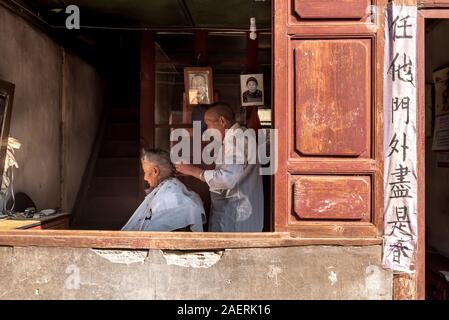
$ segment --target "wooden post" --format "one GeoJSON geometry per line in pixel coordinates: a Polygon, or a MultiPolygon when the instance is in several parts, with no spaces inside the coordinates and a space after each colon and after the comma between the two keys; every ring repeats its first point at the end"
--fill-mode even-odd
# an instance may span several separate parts
{"type": "Polygon", "coordinates": [[[144,31],[141,36],[140,77],[140,147],[153,148],[154,146],[154,119],[155,97],[155,51],[154,36],[153,32],[148,31],[144,31]]]}
{"type": "MultiPolygon", "coordinates": [[[[253,73],[257,72],[258,64],[258,37],[254,40],[250,39],[248,31],[246,34],[246,62],[245,73],[253,73]]],[[[260,123],[257,112],[257,106],[246,106],[246,117],[247,127],[255,130],[260,129],[260,123]]]]}
{"type": "MultiPolygon", "coordinates": [[[[393,279],[393,300],[408,300],[423,299],[425,298],[424,289],[425,278],[424,263],[424,244],[423,221],[420,217],[424,215],[424,204],[422,197],[425,195],[421,191],[424,186],[424,167],[418,167],[418,217],[417,253],[415,266],[416,270],[415,274],[410,275],[405,273],[394,274],[393,279]]],[[[414,0],[396,0],[392,1],[397,5],[416,6],[418,1],[414,0]]],[[[419,68],[424,64],[418,59],[422,59],[417,51],[417,60],[418,68],[416,69],[418,73],[420,72],[419,68]]],[[[424,28],[418,24],[416,37],[418,37],[417,42],[422,36],[420,28],[424,28]]],[[[418,130],[418,142],[423,134],[422,130],[418,130]]],[[[418,110],[417,120],[421,118],[418,110]]],[[[419,166],[421,162],[419,158],[418,159],[418,166],[419,166]]],[[[424,148],[422,155],[424,156],[425,152],[424,148]]],[[[421,129],[420,125],[417,126],[421,129]]],[[[418,151],[418,157],[420,156],[418,151]]]]}
{"type": "MultiPolygon", "coordinates": [[[[263,231],[267,232],[272,231],[273,227],[271,204],[273,200],[271,196],[271,187],[272,181],[270,176],[263,176],[264,204],[264,226],[263,231]]],[[[258,37],[253,40],[249,37],[249,31],[246,34],[246,65],[245,69],[246,73],[256,73],[258,70],[258,37]]],[[[256,130],[261,128],[260,121],[258,115],[258,106],[247,106],[246,109],[246,117],[247,127],[251,128],[256,130]]]]}
{"type": "MultiPolygon", "coordinates": [[[[155,50],[154,33],[150,31],[143,31],[141,35],[140,75],[140,148],[154,148],[154,129],[155,89],[155,50]]],[[[139,174],[140,197],[143,198],[144,194],[145,182],[142,173],[140,169],[139,174]]]]}
{"type": "Polygon", "coordinates": [[[207,31],[203,30],[199,30],[201,31],[196,31],[194,37],[194,58],[193,65],[199,67],[203,66],[207,66],[208,62],[207,53],[207,31]]]}
{"type": "Polygon", "coordinates": [[[249,34],[247,31],[246,36],[246,72],[248,73],[252,73],[257,72],[258,60],[258,37],[254,40],[250,39],[249,34]]]}
{"type": "MultiPolygon", "coordinates": [[[[246,34],[246,65],[245,69],[246,73],[256,73],[258,65],[258,37],[253,40],[250,38],[250,34],[248,31],[246,34]]],[[[258,120],[257,110],[257,106],[246,106],[246,122],[248,128],[259,129],[260,127],[260,123],[258,120]]]]}

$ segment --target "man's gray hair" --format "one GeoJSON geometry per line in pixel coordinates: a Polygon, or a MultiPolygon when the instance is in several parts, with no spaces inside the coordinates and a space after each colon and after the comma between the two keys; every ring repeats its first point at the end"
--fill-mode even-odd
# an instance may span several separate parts
{"type": "Polygon", "coordinates": [[[175,170],[173,163],[171,161],[170,157],[170,153],[164,150],[160,149],[148,149],[142,148],[141,153],[141,160],[154,164],[158,166],[163,170],[167,170],[169,175],[173,174],[175,170]]]}

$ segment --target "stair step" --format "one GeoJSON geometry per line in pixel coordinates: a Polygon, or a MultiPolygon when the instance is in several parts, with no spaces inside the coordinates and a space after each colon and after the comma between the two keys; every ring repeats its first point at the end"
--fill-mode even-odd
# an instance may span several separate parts
{"type": "Polygon", "coordinates": [[[88,194],[73,220],[73,227],[81,229],[119,230],[129,219],[141,202],[140,195],[141,186],[139,181],[140,165],[139,154],[140,142],[140,108],[110,108],[108,122],[95,166],[93,179],[89,182],[88,194]]]}
{"type": "Polygon", "coordinates": [[[94,176],[99,177],[138,177],[140,168],[140,162],[139,158],[99,158],[96,163],[95,171],[94,172],[94,176]]]}
{"type": "Polygon", "coordinates": [[[140,138],[140,124],[124,123],[113,123],[107,125],[106,132],[106,140],[134,140],[138,141],[140,138]]]}
{"type": "MultiPolygon", "coordinates": [[[[115,212],[121,212],[125,211],[123,216],[130,216],[137,208],[141,201],[139,195],[134,196],[93,196],[88,198],[86,202],[90,208],[95,208],[98,212],[103,211],[115,212]],[[129,212],[130,209],[133,212],[129,212]]],[[[102,217],[101,213],[99,215],[97,216],[102,217]]]]}
{"type": "Polygon", "coordinates": [[[121,220],[125,219],[125,220],[129,219],[134,212],[141,203],[139,196],[91,196],[86,201],[86,205],[83,209],[83,211],[80,215],[81,218],[85,220],[94,218],[101,219],[121,220]]]}
{"type": "Polygon", "coordinates": [[[74,219],[73,224],[74,227],[90,226],[91,221],[95,221],[95,224],[101,223],[105,224],[112,222],[116,225],[123,226],[130,218],[140,204],[142,199],[138,196],[91,196],[86,199],[84,207],[78,211],[76,219],[74,219]]]}
{"type": "Polygon", "coordinates": [[[128,141],[124,140],[120,141],[108,140],[110,141],[103,141],[100,152],[100,157],[112,157],[116,158],[123,157],[139,157],[139,152],[140,146],[138,141],[132,140],[128,141]]]}
{"type": "Polygon", "coordinates": [[[139,177],[94,177],[89,187],[89,196],[137,196],[139,193],[139,177]]]}
{"type": "Polygon", "coordinates": [[[110,111],[109,118],[109,122],[116,122],[129,123],[127,122],[139,123],[140,115],[140,109],[138,108],[111,108],[110,111]]]}

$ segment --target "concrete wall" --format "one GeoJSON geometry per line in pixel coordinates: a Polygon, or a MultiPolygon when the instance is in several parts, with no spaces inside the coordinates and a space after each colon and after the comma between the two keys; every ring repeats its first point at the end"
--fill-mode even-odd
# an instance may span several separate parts
{"type": "Polygon", "coordinates": [[[101,98],[102,94],[100,77],[93,67],[74,55],[67,52],[63,63],[63,49],[46,35],[0,5],[0,79],[14,83],[16,87],[11,120],[10,136],[20,139],[22,146],[16,155],[20,168],[16,170],[14,188],[16,192],[25,192],[33,199],[39,209],[61,207],[69,211],[73,204],[95,135],[102,107],[101,98]],[[63,78],[66,90],[63,92],[63,78]],[[63,155],[65,160],[62,167],[63,155]]]}
{"type": "Polygon", "coordinates": [[[131,251],[33,247],[20,248],[0,247],[0,299],[392,299],[392,273],[381,268],[381,246],[354,247],[306,246],[304,247],[252,249],[231,249],[214,252],[184,252],[153,250],[141,250],[131,251]]]}
{"type": "MultiPolygon", "coordinates": [[[[449,168],[437,167],[437,153],[432,151],[432,137],[426,139],[426,232],[427,244],[435,248],[449,257],[449,168]]],[[[433,82],[432,71],[437,68],[449,63],[449,42],[447,41],[449,32],[449,20],[445,20],[439,24],[426,35],[426,82],[433,82]]]]}

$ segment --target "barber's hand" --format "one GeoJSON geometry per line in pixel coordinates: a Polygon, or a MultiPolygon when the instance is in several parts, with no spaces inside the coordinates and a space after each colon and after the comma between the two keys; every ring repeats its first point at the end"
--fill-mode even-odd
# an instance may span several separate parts
{"type": "Polygon", "coordinates": [[[189,175],[191,175],[191,170],[193,166],[192,165],[179,163],[180,164],[175,164],[176,171],[182,174],[189,175]]]}
{"type": "Polygon", "coordinates": [[[182,174],[183,174],[196,177],[197,178],[199,178],[200,175],[202,171],[203,170],[199,168],[189,164],[175,164],[175,167],[177,171],[178,172],[182,174]]]}

